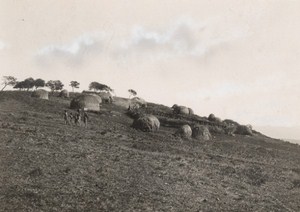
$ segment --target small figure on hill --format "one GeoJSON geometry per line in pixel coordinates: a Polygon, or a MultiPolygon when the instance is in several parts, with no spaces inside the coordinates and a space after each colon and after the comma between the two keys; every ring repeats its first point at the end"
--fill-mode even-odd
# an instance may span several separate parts
{"type": "Polygon", "coordinates": [[[65,124],[69,125],[70,124],[69,117],[67,110],[64,110],[64,120],[65,124]]]}
{"type": "Polygon", "coordinates": [[[110,96],[109,95],[108,103],[111,104],[113,102],[113,98],[110,96]]]}
{"type": "Polygon", "coordinates": [[[70,112],[69,116],[70,124],[73,125],[71,124],[75,123],[75,119],[74,121],[75,118],[72,112],[70,112]]]}
{"type": "Polygon", "coordinates": [[[81,126],[81,113],[80,109],[78,109],[77,114],[75,116],[75,124],[81,126]]]}
{"type": "Polygon", "coordinates": [[[84,111],[83,114],[83,120],[85,128],[87,128],[88,120],[89,118],[87,112],[84,111]]]}

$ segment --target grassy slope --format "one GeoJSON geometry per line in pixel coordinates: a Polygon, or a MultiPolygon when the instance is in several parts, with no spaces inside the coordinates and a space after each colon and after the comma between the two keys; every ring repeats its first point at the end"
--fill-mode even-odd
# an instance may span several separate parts
{"type": "Polygon", "coordinates": [[[1,92],[0,97],[0,211],[202,211],[300,211],[300,147],[294,144],[286,143],[259,135],[252,137],[238,136],[234,137],[216,135],[213,141],[180,140],[171,136],[175,129],[163,127],[158,133],[143,133],[130,128],[132,120],[125,115],[123,109],[113,106],[105,105],[101,114],[90,113],[91,122],[87,130],[77,126],[70,127],[63,124],[62,111],[68,108],[69,101],[53,97],[48,101],[29,98],[29,93],[11,92],[1,92]]]}

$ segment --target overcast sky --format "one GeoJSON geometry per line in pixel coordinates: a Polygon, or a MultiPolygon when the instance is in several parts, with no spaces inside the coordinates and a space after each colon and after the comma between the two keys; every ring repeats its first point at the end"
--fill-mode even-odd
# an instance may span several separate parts
{"type": "Polygon", "coordinates": [[[22,80],[28,77],[60,80],[67,86],[71,80],[79,80],[81,89],[87,89],[90,82],[95,81],[106,84],[115,89],[117,95],[129,97],[127,90],[131,88],[137,91],[139,96],[149,101],[171,106],[175,103],[191,107],[199,115],[208,116],[211,112],[223,119],[229,118],[245,124],[251,124],[259,130],[261,126],[268,127],[277,127],[274,133],[268,131],[268,135],[286,138],[300,138],[300,1],[292,0],[162,0],[84,0],[51,0],[0,0],[0,54],[1,76],[12,75],[22,80]],[[293,128],[297,129],[294,133],[278,132],[278,127],[293,128]]]}

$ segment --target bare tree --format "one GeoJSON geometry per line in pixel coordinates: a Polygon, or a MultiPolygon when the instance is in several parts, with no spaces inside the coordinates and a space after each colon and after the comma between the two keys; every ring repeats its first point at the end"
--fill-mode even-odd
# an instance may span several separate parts
{"type": "Polygon", "coordinates": [[[4,85],[2,89],[0,90],[2,91],[8,86],[13,86],[17,83],[17,79],[15,77],[11,76],[3,76],[2,79],[2,85],[4,85]]]}

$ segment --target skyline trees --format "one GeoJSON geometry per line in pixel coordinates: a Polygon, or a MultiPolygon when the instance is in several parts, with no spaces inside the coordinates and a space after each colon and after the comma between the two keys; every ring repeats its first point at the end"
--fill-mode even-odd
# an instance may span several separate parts
{"type": "Polygon", "coordinates": [[[74,92],[74,88],[79,88],[80,83],[76,81],[71,81],[69,86],[73,87],[72,88],[72,92],[74,92]]]}
{"type": "Polygon", "coordinates": [[[58,91],[63,89],[64,85],[60,80],[50,80],[44,85],[49,88],[51,88],[49,89],[53,92],[52,93],[55,91],[58,91]]]}
{"type": "Polygon", "coordinates": [[[91,82],[89,85],[89,90],[100,91],[113,92],[113,89],[112,89],[108,86],[104,84],[99,83],[94,81],[95,82],[91,82]]]}
{"type": "Polygon", "coordinates": [[[45,85],[45,81],[41,79],[40,78],[35,80],[31,77],[27,78],[25,80],[16,82],[15,86],[12,88],[17,89],[21,89],[19,90],[26,89],[28,91],[34,87],[35,87],[35,89],[39,88],[40,87],[44,87],[45,85]]]}
{"type": "MultiPolygon", "coordinates": [[[[59,80],[48,80],[47,82],[43,79],[39,78],[35,79],[31,77],[29,77],[21,81],[17,81],[17,80],[18,79],[13,76],[2,76],[1,82],[0,82],[3,86],[1,90],[0,91],[2,91],[8,86],[13,86],[13,89],[16,89],[29,91],[29,90],[34,88],[35,90],[42,87],[46,87],[50,89],[52,93],[56,91],[62,90],[64,88],[64,84],[59,80]]],[[[116,95],[114,89],[113,90],[110,86],[94,81],[89,84],[89,85],[88,89],[91,90],[103,92],[110,92],[116,95]]],[[[77,81],[73,80],[72,82],[71,80],[69,86],[72,87],[72,91],[73,93],[76,88],[78,89],[80,85],[81,84],[77,81]]],[[[131,95],[135,96],[137,93],[132,89],[127,90],[129,91],[131,95]]]]}

